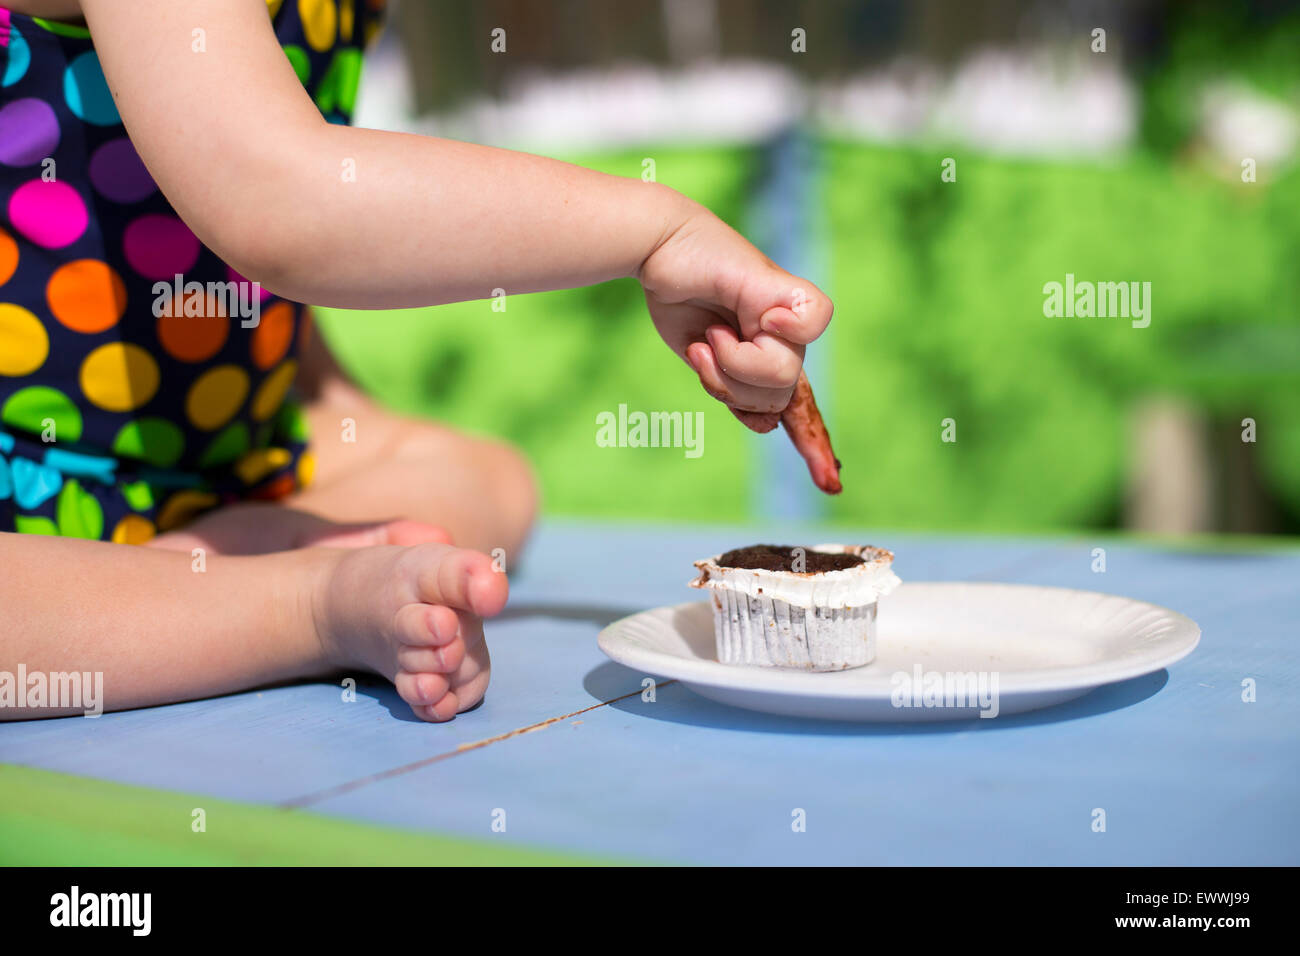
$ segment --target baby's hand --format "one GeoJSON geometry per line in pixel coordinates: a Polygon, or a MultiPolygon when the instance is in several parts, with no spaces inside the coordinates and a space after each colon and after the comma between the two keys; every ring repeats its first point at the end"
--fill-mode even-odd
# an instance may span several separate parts
{"type": "Polygon", "coordinates": [[[768,432],[783,420],[796,446],[807,461],[815,483],[830,494],[839,492],[838,466],[802,367],[805,346],[823,333],[832,316],[833,304],[816,286],[781,269],[703,206],[691,204],[681,224],[647,257],[639,273],[652,319],[663,340],[696,371],[706,392],[729,407],[739,420],[755,431],[768,432]]]}

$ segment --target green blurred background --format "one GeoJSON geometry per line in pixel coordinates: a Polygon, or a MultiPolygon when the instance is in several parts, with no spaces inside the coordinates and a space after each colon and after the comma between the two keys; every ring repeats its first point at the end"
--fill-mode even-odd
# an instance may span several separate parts
{"type": "MultiPolygon", "coordinates": [[[[876,527],[1014,532],[1112,527],[1177,534],[1208,531],[1295,534],[1300,528],[1300,171],[1285,122],[1300,102],[1300,15],[1288,4],[1084,4],[1065,15],[1054,3],[711,3],[706,20],[680,4],[402,2],[384,56],[400,59],[413,128],[464,132],[467,103],[508,98],[549,77],[591,76],[630,60],[671,76],[734,60],[788,71],[804,105],[787,122],[749,138],[650,130],[643,141],[533,150],[619,175],[640,177],[645,157],[654,158],[658,179],[706,204],[792,270],[807,269],[836,302],[835,321],[811,367],[844,471],[844,495],[819,501],[804,475],[772,465],[771,436],[752,436],[699,391],[694,375],[660,344],[632,279],[571,291],[509,297],[503,313],[483,301],[391,313],[325,313],[322,330],[360,382],[394,407],[514,441],[536,463],[548,515],[677,520],[762,520],[775,500],[797,502],[796,513],[876,527]],[[1133,130],[1120,145],[1094,151],[998,149],[925,122],[908,136],[864,136],[817,113],[818,96],[904,58],[948,77],[980,50],[993,47],[1087,71],[1090,56],[1111,56],[1132,96],[1133,130]],[[624,404],[640,410],[705,411],[704,455],[688,460],[679,449],[600,448],[595,441],[596,415],[624,404]],[[1152,283],[1151,327],[1134,330],[1126,319],[1045,318],[1042,286],[1068,273],[1083,279],[1152,283]],[[1285,149],[1258,162],[1257,182],[1243,182],[1232,142],[1206,135],[1205,91],[1226,88],[1269,108],[1285,149]],[[805,158],[797,187],[773,173],[774,151],[796,139],[805,158]],[[769,207],[797,201],[798,235],[774,234],[769,207]],[[485,54],[493,25],[529,22],[510,36],[516,52],[485,54]],[[790,26],[807,23],[809,54],[790,53],[790,26]],[[1088,49],[1093,25],[1107,27],[1107,53],[1088,49]],[[957,182],[939,177],[944,157],[957,158],[957,182]],[[957,442],[939,440],[946,418],[957,422],[957,442]],[[1245,418],[1255,421],[1256,442],[1241,441],[1245,418]]],[[[367,85],[362,100],[383,105],[396,94],[367,85]]]]}

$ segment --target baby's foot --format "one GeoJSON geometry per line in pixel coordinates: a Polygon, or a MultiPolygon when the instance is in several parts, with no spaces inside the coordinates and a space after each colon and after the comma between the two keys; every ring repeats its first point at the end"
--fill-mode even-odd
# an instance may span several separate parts
{"type": "Polygon", "coordinates": [[[499,613],[506,603],[508,586],[505,574],[495,570],[491,558],[481,553],[440,544],[426,544],[410,547],[375,546],[334,553],[319,579],[312,607],[317,634],[328,659],[339,667],[362,667],[388,678],[419,718],[442,722],[475,705],[483,696],[489,678],[489,660],[480,619],[499,613]]]}
{"type": "Polygon", "coordinates": [[[257,554],[311,547],[357,548],[383,544],[412,545],[427,543],[451,544],[450,534],[440,526],[407,520],[397,520],[343,524],[295,508],[279,504],[248,502],[223,507],[204,514],[183,527],[158,536],[148,543],[153,547],[187,551],[199,546],[221,554],[257,554]]]}

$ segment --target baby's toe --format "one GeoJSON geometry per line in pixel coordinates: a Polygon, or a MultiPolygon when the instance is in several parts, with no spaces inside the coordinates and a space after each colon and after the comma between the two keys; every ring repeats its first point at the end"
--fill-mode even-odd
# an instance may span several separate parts
{"type": "Polygon", "coordinates": [[[448,678],[440,674],[423,672],[419,673],[404,671],[399,671],[394,681],[395,686],[400,697],[418,711],[420,707],[437,704],[448,695],[450,684],[448,678]]]}
{"type": "MultiPolygon", "coordinates": [[[[394,629],[399,645],[415,647],[432,647],[449,645],[460,636],[460,621],[458,615],[447,606],[413,603],[400,607],[394,618],[394,629]]],[[[406,668],[410,670],[419,670],[422,668],[406,668]]]]}
{"type": "Polygon", "coordinates": [[[459,669],[449,676],[450,687],[457,697],[460,711],[465,711],[478,704],[483,698],[489,683],[489,669],[470,659],[466,659],[459,669]]]}
{"type": "Polygon", "coordinates": [[[459,639],[440,647],[428,647],[406,646],[399,649],[397,657],[398,665],[401,670],[416,673],[425,672],[443,674],[449,674],[456,671],[465,659],[465,644],[459,639]]]}
{"type": "Polygon", "coordinates": [[[454,692],[448,692],[438,701],[434,704],[415,708],[416,713],[424,719],[433,722],[444,722],[452,719],[459,712],[465,708],[460,705],[458,695],[454,692]]]}
{"type": "Polygon", "coordinates": [[[417,564],[416,576],[420,599],[430,604],[439,604],[471,612],[481,617],[493,616],[501,611],[508,597],[508,584],[506,575],[495,568],[492,559],[484,554],[471,550],[432,545],[414,549],[410,559],[417,564]]]}

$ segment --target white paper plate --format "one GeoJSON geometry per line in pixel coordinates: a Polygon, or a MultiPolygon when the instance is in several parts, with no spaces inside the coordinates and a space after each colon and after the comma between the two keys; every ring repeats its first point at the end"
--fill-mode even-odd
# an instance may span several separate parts
{"type": "Polygon", "coordinates": [[[865,667],[830,674],[721,664],[716,659],[711,609],[707,600],[645,611],[610,624],[599,634],[599,648],[616,662],[650,675],[674,678],[701,695],[736,707],[787,715],[861,721],[943,720],[1028,711],[1073,699],[1099,686],[1154,672],[1185,657],[1199,644],[1200,627],[1183,615],[1152,604],[1095,592],[993,583],[906,583],[880,601],[876,660],[865,667]]]}

